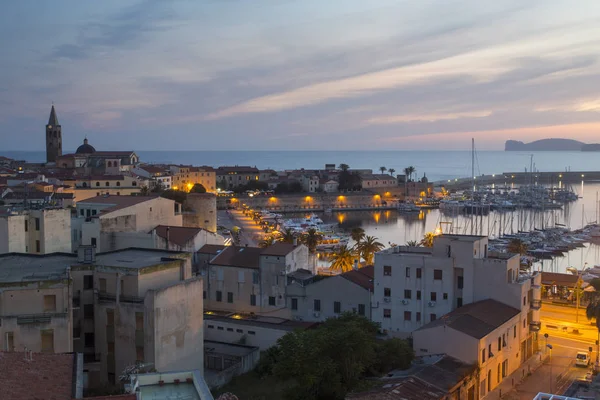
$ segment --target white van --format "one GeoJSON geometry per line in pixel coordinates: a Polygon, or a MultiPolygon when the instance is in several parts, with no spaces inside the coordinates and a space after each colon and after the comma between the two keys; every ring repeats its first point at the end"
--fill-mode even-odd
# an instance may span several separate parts
{"type": "Polygon", "coordinates": [[[588,352],[582,351],[578,351],[576,356],[575,365],[579,366],[583,366],[585,367],[589,366],[590,362],[590,353],[588,352]]]}

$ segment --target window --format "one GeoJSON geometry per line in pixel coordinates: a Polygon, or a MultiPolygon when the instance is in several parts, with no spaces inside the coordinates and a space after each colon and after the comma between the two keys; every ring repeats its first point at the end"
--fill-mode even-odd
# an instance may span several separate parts
{"type": "Polygon", "coordinates": [[[41,351],[44,353],[54,353],[54,333],[52,329],[48,329],[50,330],[42,330],[41,333],[41,347],[42,347],[41,351]]]}
{"type": "Polygon", "coordinates": [[[5,335],[5,343],[4,350],[7,351],[14,351],[14,336],[13,332],[6,332],[5,335]]]}
{"type": "Polygon", "coordinates": [[[39,253],[41,252],[41,247],[40,240],[36,240],[36,252],[39,253]]]}
{"type": "Polygon", "coordinates": [[[404,321],[409,321],[410,323],[411,319],[412,315],[411,316],[411,311],[404,311],[404,321]]]}
{"type": "Polygon", "coordinates": [[[248,334],[251,335],[255,335],[255,331],[248,331],[248,334]]]}
{"type": "Polygon", "coordinates": [[[463,289],[464,285],[464,277],[462,276],[458,276],[457,279],[457,288],[459,289],[463,289]]]}
{"type": "Polygon", "coordinates": [[[85,214],[85,210],[84,209],[80,209],[80,216],[84,216],[85,214]]]}
{"type": "Polygon", "coordinates": [[[437,293],[435,292],[431,292],[430,295],[430,301],[437,301],[437,293]]]}
{"type": "Polygon", "coordinates": [[[229,332],[233,332],[234,331],[233,328],[227,328],[228,333],[229,332]]]}
{"type": "Polygon", "coordinates": [[[83,278],[83,286],[84,290],[90,290],[94,288],[93,281],[93,275],[85,275],[83,278]]]}
{"type": "Polygon", "coordinates": [[[391,295],[391,288],[384,288],[384,297],[390,297],[391,295]]]}
{"type": "Polygon", "coordinates": [[[135,186],[133,187],[137,186],[137,182],[135,181],[133,181],[132,184],[132,186],[135,186]]]}
{"type": "Polygon", "coordinates": [[[228,292],[227,295],[227,302],[229,303],[233,303],[233,292],[228,292]]]}
{"type": "Polygon", "coordinates": [[[404,299],[411,299],[411,294],[412,296],[411,290],[407,289],[405,289],[404,292],[404,299]]]}
{"type": "Polygon", "coordinates": [[[437,314],[433,313],[431,314],[430,315],[430,322],[432,322],[436,320],[436,315],[437,314]]]}
{"type": "Polygon", "coordinates": [[[209,330],[210,329],[214,329],[214,325],[208,325],[209,330]]]}
{"type": "Polygon", "coordinates": [[[92,304],[85,304],[84,307],[84,318],[89,319],[93,319],[94,317],[94,305],[92,304]]]}
{"type": "Polygon", "coordinates": [[[259,284],[259,273],[256,271],[254,271],[253,274],[253,284],[259,284]]]}
{"type": "Polygon", "coordinates": [[[391,309],[383,309],[383,317],[386,318],[391,318],[391,309]]]}
{"type": "Polygon", "coordinates": [[[44,295],[43,299],[44,305],[44,312],[52,311],[56,311],[56,295],[44,295]]]}
{"type": "Polygon", "coordinates": [[[94,237],[91,238],[91,244],[90,242],[91,246],[92,246],[96,247],[97,245],[97,239],[94,237]]]}
{"type": "Polygon", "coordinates": [[[457,301],[456,307],[458,308],[463,306],[463,298],[458,296],[457,301]]]}
{"type": "Polygon", "coordinates": [[[493,356],[491,349],[491,348],[492,347],[490,343],[488,346],[488,358],[492,358],[493,356]]]}
{"type": "Polygon", "coordinates": [[[390,276],[392,275],[392,271],[391,266],[384,266],[383,269],[384,269],[383,274],[385,276],[390,276]]]}
{"type": "Polygon", "coordinates": [[[313,303],[314,303],[313,306],[314,311],[321,311],[321,303],[319,299],[315,299],[313,303]]]}
{"type": "Polygon", "coordinates": [[[416,271],[416,278],[419,279],[422,277],[422,268],[417,268],[416,271]]]}
{"type": "Polygon", "coordinates": [[[87,347],[95,347],[95,335],[93,332],[89,332],[84,334],[84,346],[87,347]]]}
{"type": "Polygon", "coordinates": [[[502,347],[502,341],[501,337],[498,337],[497,344],[497,350],[500,351],[501,351],[502,347]]]}
{"type": "Polygon", "coordinates": [[[341,303],[339,301],[335,301],[334,304],[334,313],[338,314],[341,313],[341,303]]]}
{"type": "Polygon", "coordinates": [[[443,276],[442,270],[438,269],[434,269],[434,280],[442,280],[442,274],[443,276]]]}
{"type": "Polygon", "coordinates": [[[405,275],[408,279],[410,276],[410,267],[406,267],[405,271],[405,275]]]}
{"type": "Polygon", "coordinates": [[[222,300],[222,292],[220,291],[216,291],[216,300],[217,302],[221,302],[222,300]]]}
{"type": "Polygon", "coordinates": [[[269,296],[269,305],[271,306],[275,306],[276,304],[276,298],[273,296],[269,296]]]}
{"type": "Polygon", "coordinates": [[[506,347],[507,346],[506,337],[508,335],[504,334],[502,336],[502,347],[506,347]]]}
{"type": "Polygon", "coordinates": [[[416,321],[419,322],[421,321],[421,312],[416,312],[416,321]]]}
{"type": "Polygon", "coordinates": [[[224,327],[219,326],[218,325],[217,330],[224,330],[224,327]]]}
{"type": "Polygon", "coordinates": [[[108,380],[110,384],[115,385],[116,380],[115,373],[108,373],[107,376],[108,376],[108,380]]]}
{"type": "Polygon", "coordinates": [[[106,312],[107,326],[113,326],[114,324],[114,310],[112,309],[107,309],[106,312]]]}
{"type": "Polygon", "coordinates": [[[28,220],[25,220],[24,223],[25,232],[28,232],[28,220]]]}
{"type": "Polygon", "coordinates": [[[143,362],[144,360],[144,347],[138,346],[136,346],[136,361],[139,362],[143,362]]]}
{"type": "Polygon", "coordinates": [[[252,294],[251,296],[250,294],[250,302],[251,306],[256,306],[256,295],[252,294]]]}
{"type": "Polygon", "coordinates": [[[481,360],[482,358],[481,362],[484,363],[485,363],[486,357],[486,353],[485,349],[482,349],[481,354],[481,360]]]}
{"type": "Polygon", "coordinates": [[[523,299],[523,306],[527,305],[526,304],[526,296],[524,296],[523,299]]]}
{"type": "Polygon", "coordinates": [[[523,320],[523,328],[527,327],[526,326],[526,320],[523,320]]]}
{"type": "Polygon", "coordinates": [[[97,187],[100,186],[100,182],[96,182],[96,185],[97,187]]]}
{"type": "Polygon", "coordinates": [[[99,281],[99,291],[102,292],[106,292],[107,290],[107,282],[106,278],[100,278],[99,281]]]}
{"type": "Polygon", "coordinates": [[[443,293],[443,300],[448,300],[448,293],[443,293]]]}
{"type": "Polygon", "coordinates": [[[244,271],[238,271],[238,283],[244,283],[245,281],[245,276],[244,271]]]}
{"type": "Polygon", "coordinates": [[[516,324],[513,328],[513,337],[516,338],[517,336],[517,329],[516,324]]]}
{"type": "Polygon", "coordinates": [[[105,183],[106,188],[107,187],[111,186],[110,185],[108,181],[106,182],[105,183]]]}
{"type": "Polygon", "coordinates": [[[243,330],[241,329],[236,329],[236,333],[243,333],[243,330]]]}
{"type": "Polygon", "coordinates": [[[203,299],[205,300],[207,297],[207,293],[204,289],[203,294],[203,299]]]}
{"type": "Polygon", "coordinates": [[[296,298],[292,298],[291,301],[291,309],[293,310],[297,310],[298,308],[298,299],[296,298]]]}
{"type": "Polygon", "coordinates": [[[362,316],[366,315],[365,314],[365,304],[358,304],[358,314],[362,316]]]}

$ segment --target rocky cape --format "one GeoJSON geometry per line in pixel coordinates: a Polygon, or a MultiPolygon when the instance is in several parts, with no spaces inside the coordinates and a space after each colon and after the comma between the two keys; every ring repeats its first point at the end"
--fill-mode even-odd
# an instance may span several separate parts
{"type": "Polygon", "coordinates": [[[514,140],[507,140],[505,143],[505,151],[600,151],[600,144],[587,144],[576,140],[557,138],[552,138],[548,139],[543,139],[528,143],[514,140]]]}

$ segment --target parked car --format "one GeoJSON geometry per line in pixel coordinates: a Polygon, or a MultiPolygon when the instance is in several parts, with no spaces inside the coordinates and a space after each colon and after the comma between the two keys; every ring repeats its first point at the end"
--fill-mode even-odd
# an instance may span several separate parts
{"type": "Polygon", "coordinates": [[[576,356],[575,365],[578,366],[588,367],[590,363],[590,353],[585,351],[579,351],[576,356]]]}

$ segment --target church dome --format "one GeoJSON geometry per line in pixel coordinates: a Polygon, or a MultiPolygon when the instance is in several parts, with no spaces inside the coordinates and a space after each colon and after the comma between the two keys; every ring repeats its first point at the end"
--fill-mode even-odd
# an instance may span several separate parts
{"type": "Polygon", "coordinates": [[[95,148],[92,146],[88,144],[88,142],[87,138],[85,138],[83,144],[78,147],[76,151],[76,154],[91,154],[96,152],[95,148]]]}

